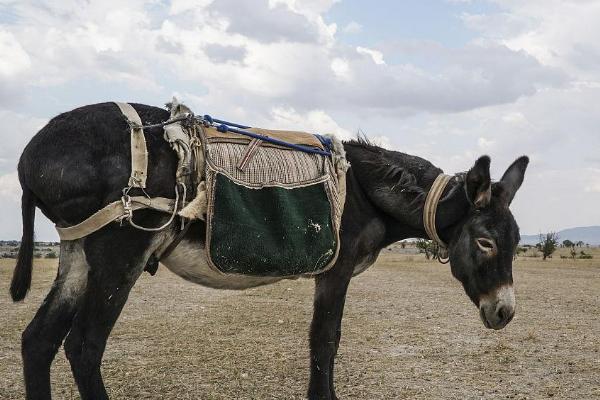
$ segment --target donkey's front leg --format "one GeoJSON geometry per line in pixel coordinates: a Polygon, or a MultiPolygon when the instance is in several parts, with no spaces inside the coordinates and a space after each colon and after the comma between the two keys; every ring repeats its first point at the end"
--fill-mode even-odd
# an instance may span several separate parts
{"type": "Polygon", "coordinates": [[[316,277],[314,309],[310,335],[311,369],[308,393],[308,399],[317,399],[332,400],[336,399],[333,379],[334,361],[341,335],[341,322],[347,289],[352,275],[351,270],[344,269],[342,265],[336,265],[329,271],[316,277]]]}

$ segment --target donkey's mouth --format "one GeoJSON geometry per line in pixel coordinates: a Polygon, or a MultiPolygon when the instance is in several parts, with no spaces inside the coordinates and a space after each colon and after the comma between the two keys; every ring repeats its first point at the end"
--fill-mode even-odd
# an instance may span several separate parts
{"type": "Polygon", "coordinates": [[[480,307],[479,311],[480,317],[484,325],[487,329],[492,329],[492,327],[486,317],[484,308],[482,307],[480,307]]]}

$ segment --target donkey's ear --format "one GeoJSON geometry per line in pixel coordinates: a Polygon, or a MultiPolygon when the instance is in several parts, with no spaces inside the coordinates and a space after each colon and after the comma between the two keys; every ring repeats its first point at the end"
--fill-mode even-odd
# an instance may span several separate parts
{"type": "Polygon", "coordinates": [[[513,162],[508,168],[501,179],[502,185],[504,189],[503,193],[504,199],[503,199],[507,206],[510,205],[517,191],[520,187],[524,179],[524,175],[530,159],[526,156],[522,156],[513,162]]]}
{"type": "Polygon", "coordinates": [[[486,155],[481,157],[476,161],[474,166],[467,172],[465,183],[465,187],[468,199],[477,208],[483,208],[489,205],[491,197],[490,157],[486,155]]]}

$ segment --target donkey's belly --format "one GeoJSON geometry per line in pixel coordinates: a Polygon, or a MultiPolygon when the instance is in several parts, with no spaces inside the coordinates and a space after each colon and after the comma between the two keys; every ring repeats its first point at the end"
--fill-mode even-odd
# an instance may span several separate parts
{"type": "Polygon", "coordinates": [[[233,275],[227,275],[214,270],[208,265],[207,257],[204,245],[198,242],[192,242],[183,240],[170,255],[161,261],[169,270],[187,280],[201,285],[217,289],[229,289],[240,290],[276,282],[283,278],[275,278],[233,275]]]}

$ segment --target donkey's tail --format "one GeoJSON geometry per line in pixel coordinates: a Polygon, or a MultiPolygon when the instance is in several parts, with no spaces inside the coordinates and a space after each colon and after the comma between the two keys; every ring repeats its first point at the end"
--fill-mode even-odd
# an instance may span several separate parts
{"type": "Polygon", "coordinates": [[[34,194],[24,185],[22,185],[23,189],[22,198],[22,215],[23,233],[16,266],[13,275],[10,290],[11,296],[14,302],[23,300],[26,296],[31,284],[34,246],[34,231],[35,209],[36,207],[34,194]]]}

